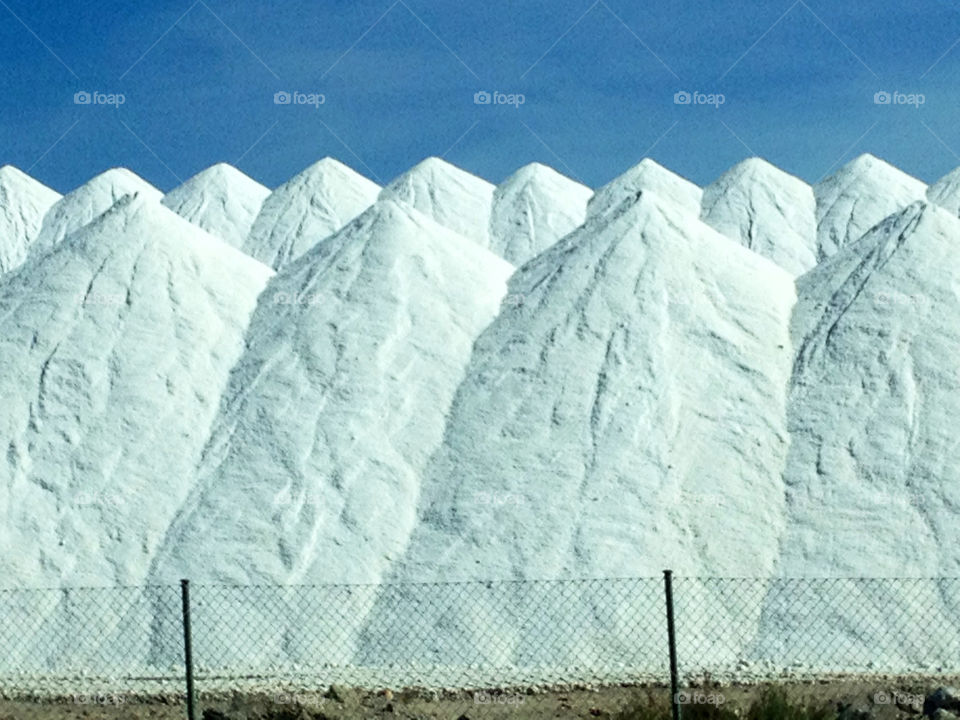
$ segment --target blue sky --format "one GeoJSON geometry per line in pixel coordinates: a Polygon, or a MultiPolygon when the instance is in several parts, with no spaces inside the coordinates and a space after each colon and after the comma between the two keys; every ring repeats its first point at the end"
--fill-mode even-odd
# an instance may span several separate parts
{"type": "Polygon", "coordinates": [[[328,154],[383,183],[428,155],[437,155],[497,183],[526,162],[541,161],[591,186],[599,186],[647,156],[703,185],[746,156],[759,155],[812,183],[861,152],[872,152],[929,183],[960,164],[960,3],[944,0],[835,2],[811,0],[639,3],[629,0],[377,0],[329,1],[167,0],[153,4],[98,0],[0,0],[0,164],[12,163],[63,193],[109,167],[125,165],[165,191],[214,162],[229,162],[271,187],[328,154]],[[275,104],[276,92],[323,94],[323,105],[275,104]],[[524,95],[521,106],[474,103],[479,91],[524,95]],[[75,92],[123,94],[123,105],[74,103],[75,92]],[[675,93],[683,91],[723,97],[723,104],[676,104],[675,93]],[[875,92],[902,93],[889,104],[875,104],[875,92]]]}

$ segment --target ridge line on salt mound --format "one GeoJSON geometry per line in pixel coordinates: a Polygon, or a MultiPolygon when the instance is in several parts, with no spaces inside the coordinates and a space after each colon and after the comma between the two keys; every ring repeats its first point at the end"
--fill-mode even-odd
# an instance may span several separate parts
{"type": "Polygon", "coordinates": [[[60,194],[12,165],[5,165],[0,168],[0,275],[9,272],[18,266],[26,259],[30,247],[35,240],[41,229],[44,216],[54,204],[62,198],[60,194]]]}
{"type": "Polygon", "coordinates": [[[813,186],[816,202],[818,245],[817,259],[821,262],[860,237],[885,218],[917,200],[925,200],[927,185],[888,163],[868,153],[864,153],[846,164],[833,174],[813,186]]]}
{"type": "Polygon", "coordinates": [[[88,181],[64,196],[52,206],[45,216],[40,232],[30,250],[31,254],[47,252],[69,234],[79,229],[111,207],[117,200],[127,194],[139,192],[146,198],[159,203],[163,196],[160,191],[126,168],[111,168],[88,181]]]}
{"type": "MultiPolygon", "coordinates": [[[[921,222],[925,212],[948,212],[931,203],[918,200],[903,209],[887,217],[857,241],[821,263],[811,273],[816,272],[816,276],[824,276],[846,266],[848,270],[842,272],[846,279],[823,303],[824,311],[816,325],[803,333],[801,343],[796,354],[794,375],[801,376],[814,357],[822,349],[822,345],[811,346],[812,339],[818,336],[830,334],[824,332],[828,327],[832,328],[859,297],[872,275],[882,269],[921,222]],[[898,232],[896,241],[892,243],[876,244],[866,253],[862,253],[863,247],[871,243],[869,239],[899,226],[904,223],[898,232]]],[[[804,279],[804,284],[813,282],[814,276],[804,279]]]]}

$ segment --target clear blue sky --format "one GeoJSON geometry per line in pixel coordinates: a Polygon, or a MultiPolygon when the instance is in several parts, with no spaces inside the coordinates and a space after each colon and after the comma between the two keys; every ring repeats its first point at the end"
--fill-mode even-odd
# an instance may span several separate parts
{"type": "Polygon", "coordinates": [[[212,163],[226,161],[273,187],[319,158],[330,154],[383,183],[426,156],[437,155],[497,183],[525,162],[540,161],[595,187],[603,184],[646,155],[703,185],[745,156],[757,154],[812,183],[860,152],[872,152],[929,183],[960,164],[960,2],[944,0],[834,2],[830,0],[678,0],[646,4],[628,0],[369,0],[164,0],[158,4],[109,0],[0,0],[0,164],[13,163],[63,193],[111,166],[125,165],[165,191],[212,163]],[[523,106],[476,105],[473,94],[481,90],[525,94],[523,106]],[[675,92],[723,93],[723,106],[674,104],[675,92]],[[875,92],[923,93],[923,106],[874,104],[875,92]],[[74,104],[77,91],[124,94],[123,106],[74,104]],[[324,94],[323,106],[274,104],[277,91],[324,94]]]}

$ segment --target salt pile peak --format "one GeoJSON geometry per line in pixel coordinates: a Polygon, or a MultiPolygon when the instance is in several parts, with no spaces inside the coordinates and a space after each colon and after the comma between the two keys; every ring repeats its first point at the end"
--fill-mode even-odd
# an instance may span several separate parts
{"type": "Polygon", "coordinates": [[[817,261],[816,203],[811,186],[760,158],[754,157],[743,160],[718,178],[704,189],[701,208],[701,219],[719,232],[739,242],[748,248],[772,260],[796,277],[813,267],[817,261]]]}
{"type": "Polygon", "coordinates": [[[8,272],[20,265],[26,257],[29,247],[39,233],[43,218],[51,206],[61,198],[60,194],[44,185],[13,166],[7,165],[0,168],[0,274],[8,272]]]}
{"type": "Polygon", "coordinates": [[[302,171],[272,192],[263,202],[243,248],[249,255],[278,270],[294,261],[317,244],[343,227],[374,203],[381,189],[378,185],[335,159],[326,157],[302,171]]]}
{"type": "Polygon", "coordinates": [[[142,200],[159,202],[164,195],[160,191],[126,168],[113,168],[98,175],[66,195],[53,205],[44,218],[40,233],[31,248],[31,252],[45,252],[56,245],[68,234],[79,229],[106,211],[116,202],[125,195],[139,194],[142,200]]]}
{"type": "Polygon", "coordinates": [[[591,189],[540,163],[532,163],[519,169],[496,188],[493,198],[490,222],[490,246],[493,251],[515,265],[522,265],[583,223],[585,219],[587,203],[594,193],[591,189]]]}
{"type": "Polygon", "coordinates": [[[248,318],[271,271],[185,221],[151,199],[127,195],[101,216],[65,238],[47,253],[31,257],[0,284],[0,392],[0,441],[7,450],[0,468],[0,506],[4,507],[3,544],[20,550],[2,554],[0,568],[6,583],[17,586],[137,584],[144,579],[152,553],[161,541],[194,480],[195,469],[230,369],[241,352],[248,318]]]}
{"type": "Polygon", "coordinates": [[[262,295],[247,338],[248,348],[233,373],[195,489],[155,563],[153,578],[163,580],[182,576],[225,582],[376,582],[402,552],[414,523],[422,468],[443,437],[444,422],[476,337],[497,313],[512,265],[401,203],[385,199],[277,275],[262,295]]]}
{"type": "Polygon", "coordinates": [[[637,164],[598,190],[589,202],[587,212],[588,217],[600,216],[621,206],[624,200],[635,196],[642,191],[653,192],[690,212],[699,215],[702,189],[693,183],[665,168],[649,158],[645,158],[637,164]]]}
{"type": "Polygon", "coordinates": [[[863,154],[846,164],[831,176],[814,185],[818,232],[818,262],[830,257],[843,247],[859,239],[863,234],[889,215],[898,211],[915,201],[924,199],[927,187],[924,183],[870,154],[863,154]]]}
{"type": "Polygon", "coordinates": [[[431,157],[422,161],[390,182],[383,190],[380,198],[400,201],[430,217],[438,223],[486,247],[490,246],[489,224],[495,186],[485,180],[469,173],[437,157],[431,157]]]}
{"type": "Polygon", "coordinates": [[[232,166],[225,163],[218,163],[200,172],[164,196],[162,204],[187,220],[238,249],[242,249],[256,217],[270,190],[232,166]]]}

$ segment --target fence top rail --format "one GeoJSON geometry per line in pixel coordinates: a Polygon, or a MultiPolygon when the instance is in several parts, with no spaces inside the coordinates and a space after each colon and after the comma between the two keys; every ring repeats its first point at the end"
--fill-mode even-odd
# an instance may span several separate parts
{"type": "MultiPolygon", "coordinates": [[[[577,578],[548,578],[426,581],[370,583],[293,583],[289,584],[273,583],[212,583],[190,582],[191,588],[204,589],[322,589],[326,590],[364,588],[481,587],[529,585],[561,585],[648,583],[663,583],[663,575],[650,576],[632,576],[577,578]]],[[[673,575],[673,581],[724,582],[743,582],[775,584],[825,584],[833,582],[894,583],[917,582],[960,582],[960,576],[737,576],[673,575]]],[[[167,584],[118,585],[38,586],[0,586],[0,595],[19,593],[55,593],[118,591],[161,591],[180,590],[180,582],[167,584]]]]}
{"type": "Polygon", "coordinates": [[[179,589],[180,585],[164,584],[125,585],[87,585],[65,586],[0,586],[0,594],[25,593],[67,593],[77,591],[130,591],[161,590],[166,591],[174,588],[179,589]]]}

